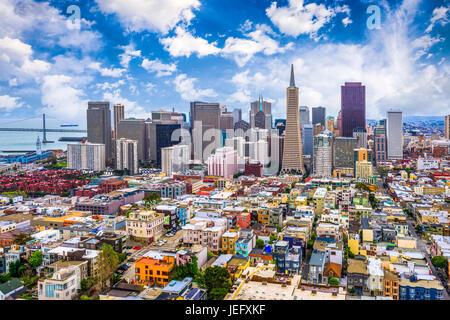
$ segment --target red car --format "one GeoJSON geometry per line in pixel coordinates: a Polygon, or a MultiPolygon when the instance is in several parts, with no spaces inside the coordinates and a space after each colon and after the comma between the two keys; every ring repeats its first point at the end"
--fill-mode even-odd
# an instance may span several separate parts
{"type": "Polygon", "coordinates": [[[136,246],[132,249],[137,250],[139,250],[143,248],[140,246],[136,246]]]}

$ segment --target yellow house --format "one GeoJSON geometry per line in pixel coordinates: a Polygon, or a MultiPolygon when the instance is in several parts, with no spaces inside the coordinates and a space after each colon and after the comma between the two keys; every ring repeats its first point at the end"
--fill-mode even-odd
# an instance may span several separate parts
{"type": "Polygon", "coordinates": [[[373,242],[373,230],[371,229],[363,229],[362,232],[362,238],[363,242],[373,242]]]}
{"type": "Polygon", "coordinates": [[[397,247],[400,248],[412,249],[416,249],[416,239],[412,237],[397,237],[396,242],[397,247]]]}
{"type": "Polygon", "coordinates": [[[250,265],[250,260],[247,256],[246,258],[239,256],[235,256],[228,262],[227,267],[227,269],[229,272],[231,276],[231,280],[233,281],[239,278],[242,274],[250,265]]]}
{"type": "Polygon", "coordinates": [[[352,236],[350,236],[348,240],[348,246],[352,254],[357,255],[359,254],[359,237],[356,235],[352,236]]]}
{"type": "Polygon", "coordinates": [[[224,254],[235,254],[235,242],[238,240],[239,234],[238,232],[234,232],[230,230],[229,230],[222,235],[222,250],[224,254]]]}
{"type": "Polygon", "coordinates": [[[307,197],[302,196],[298,196],[295,200],[295,205],[296,207],[307,206],[307,197]]]}
{"type": "Polygon", "coordinates": [[[325,188],[317,188],[314,194],[313,198],[313,202],[316,214],[321,215],[323,211],[324,205],[324,199],[326,195],[327,191],[327,189],[325,188]]]}

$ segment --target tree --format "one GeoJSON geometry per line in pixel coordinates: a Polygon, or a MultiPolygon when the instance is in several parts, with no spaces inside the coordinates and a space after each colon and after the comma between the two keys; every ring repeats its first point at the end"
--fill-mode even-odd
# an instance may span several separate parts
{"type": "Polygon", "coordinates": [[[187,277],[192,277],[190,278],[196,279],[199,273],[198,268],[197,257],[193,256],[191,262],[187,262],[183,265],[176,265],[172,270],[171,280],[182,280],[187,277]]]}
{"type": "Polygon", "coordinates": [[[328,284],[329,284],[333,286],[338,286],[339,284],[339,279],[332,277],[328,279],[328,284]]]}
{"type": "Polygon", "coordinates": [[[14,242],[19,245],[25,245],[25,244],[33,239],[29,234],[21,233],[15,238],[14,242]]]}
{"type": "Polygon", "coordinates": [[[143,206],[146,210],[150,210],[154,207],[153,206],[161,202],[161,197],[156,193],[154,192],[149,195],[146,195],[143,200],[143,206]]]}
{"type": "Polygon", "coordinates": [[[95,279],[91,277],[89,277],[82,280],[81,279],[80,287],[81,291],[83,291],[84,292],[89,290],[93,287],[95,283],[95,279]]]}
{"type": "Polygon", "coordinates": [[[260,249],[263,248],[264,248],[265,244],[263,240],[261,239],[257,239],[256,242],[255,247],[260,249]]]}
{"type": "MultiPolygon", "coordinates": [[[[21,270],[21,265],[20,260],[18,260],[9,264],[9,270],[8,270],[11,277],[19,277],[23,271],[23,267],[21,270]]],[[[26,267],[25,268],[26,270],[26,267]]]]}
{"type": "Polygon", "coordinates": [[[124,252],[118,254],[119,261],[119,264],[123,263],[126,259],[127,257],[126,253],[122,253],[124,252]]]}
{"type": "Polygon", "coordinates": [[[11,280],[11,276],[8,272],[7,274],[0,274],[0,284],[3,283],[7,282],[7,281],[11,280]]]}
{"type": "Polygon", "coordinates": [[[269,243],[271,244],[279,239],[278,238],[276,235],[270,235],[269,239],[269,243]]]}
{"type": "Polygon", "coordinates": [[[441,256],[434,256],[431,261],[434,267],[438,268],[443,269],[447,267],[447,259],[445,257],[441,256]]]}
{"type": "Polygon", "coordinates": [[[43,260],[42,256],[42,252],[40,251],[34,251],[29,260],[29,262],[33,268],[33,269],[37,269],[38,267],[42,265],[43,260]]]}
{"type": "Polygon", "coordinates": [[[113,275],[114,271],[117,267],[119,260],[118,254],[115,252],[111,245],[107,244],[104,244],[101,251],[99,259],[99,267],[98,280],[102,290],[103,289],[106,288],[113,275]]]}
{"type": "Polygon", "coordinates": [[[198,282],[200,286],[207,289],[209,299],[222,299],[231,288],[230,275],[227,269],[222,267],[214,266],[206,269],[198,278],[198,282]]]}

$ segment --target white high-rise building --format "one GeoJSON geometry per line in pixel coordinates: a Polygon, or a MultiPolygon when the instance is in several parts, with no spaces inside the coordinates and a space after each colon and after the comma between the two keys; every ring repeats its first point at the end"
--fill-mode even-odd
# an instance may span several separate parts
{"type": "Polygon", "coordinates": [[[403,128],[402,111],[394,110],[389,110],[387,113],[387,152],[389,160],[399,159],[403,159],[403,128]]]}
{"type": "Polygon", "coordinates": [[[210,155],[208,159],[208,174],[213,176],[217,176],[227,178],[233,178],[234,174],[238,173],[238,168],[237,151],[230,147],[217,148],[215,154],[210,155]]]}
{"type": "Polygon", "coordinates": [[[115,150],[116,152],[115,156],[116,162],[116,170],[123,170],[128,169],[130,175],[134,175],[138,173],[138,140],[131,140],[122,138],[116,140],[116,146],[115,150]]]}
{"type": "Polygon", "coordinates": [[[259,162],[263,165],[268,165],[269,161],[268,152],[268,141],[266,140],[262,140],[262,139],[255,142],[249,142],[249,160],[253,163],[259,162]]]}
{"type": "Polygon", "coordinates": [[[166,174],[166,175],[170,175],[175,172],[184,171],[188,169],[189,167],[190,149],[188,145],[180,144],[169,147],[163,148],[161,150],[161,158],[162,172],[166,174]]]}
{"type": "Polygon", "coordinates": [[[230,147],[237,151],[238,161],[238,170],[242,172],[245,168],[245,157],[246,143],[245,138],[238,136],[236,136],[231,138],[227,138],[225,141],[225,145],[226,147],[230,147]]]}
{"type": "Polygon", "coordinates": [[[325,133],[314,136],[314,157],[313,155],[314,162],[314,175],[316,176],[323,177],[332,176],[333,152],[333,137],[329,131],[324,131],[328,133],[327,135],[325,133]]]}
{"type": "Polygon", "coordinates": [[[105,144],[85,143],[78,143],[76,144],[67,144],[67,157],[68,169],[84,170],[101,171],[105,170],[105,144]]]}

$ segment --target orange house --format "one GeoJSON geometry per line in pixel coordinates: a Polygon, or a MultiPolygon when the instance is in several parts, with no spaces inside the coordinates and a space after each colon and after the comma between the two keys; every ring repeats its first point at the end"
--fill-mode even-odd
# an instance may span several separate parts
{"type": "Polygon", "coordinates": [[[136,284],[141,285],[148,285],[150,286],[155,284],[159,286],[166,286],[169,282],[169,278],[172,270],[175,264],[175,257],[165,256],[160,260],[148,257],[143,257],[135,262],[135,280],[136,284]]]}

